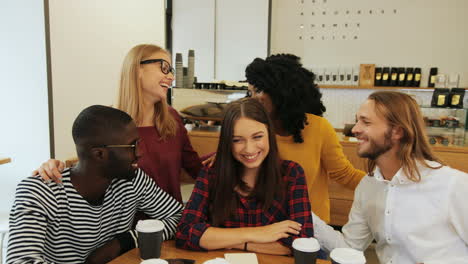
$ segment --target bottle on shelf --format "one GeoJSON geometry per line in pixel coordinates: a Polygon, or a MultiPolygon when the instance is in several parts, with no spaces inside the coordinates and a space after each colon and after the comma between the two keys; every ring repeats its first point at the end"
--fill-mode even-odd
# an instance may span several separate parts
{"type": "Polygon", "coordinates": [[[390,82],[389,86],[397,86],[398,82],[398,68],[394,67],[391,68],[390,77],[390,82]]]}
{"type": "Polygon", "coordinates": [[[375,70],[375,81],[374,86],[381,86],[382,84],[382,68],[380,67],[376,67],[375,70]]]}
{"type": "Polygon", "coordinates": [[[406,75],[405,68],[401,67],[399,68],[398,69],[398,79],[397,86],[403,87],[404,86],[405,86],[406,79],[406,75]]]}
{"type": "Polygon", "coordinates": [[[404,86],[408,87],[412,87],[413,85],[414,77],[413,68],[407,68],[406,71],[406,78],[404,86]]]}
{"type": "Polygon", "coordinates": [[[412,87],[420,87],[421,75],[421,68],[415,68],[414,71],[414,79],[412,87]]]}
{"type": "Polygon", "coordinates": [[[434,67],[432,68],[430,68],[430,72],[428,80],[428,87],[435,87],[436,79],[436,77],[438,73],[438,68],[434,67]]]}
{"type": "Polygon", "coordinates": [[[390,80],[390,72],[388,67],[384,67],[382,71],[382,77],[381,86],[389,86],[390,80]]]}

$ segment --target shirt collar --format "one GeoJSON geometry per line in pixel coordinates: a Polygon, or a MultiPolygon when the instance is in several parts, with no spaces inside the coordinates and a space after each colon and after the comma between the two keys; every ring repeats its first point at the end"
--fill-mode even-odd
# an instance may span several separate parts
{"type": "MultiPolygon", "coordinates": [[[[400,184],[398,185],[410,184],[417,183],[412,181],[411,181],[404,172],[403,168],[400,168],[394,176],[391,181],[386,180],[383,176],[379,167],[377,166],[374,173],[374,177],[375,177],[377,181],[385,182],[395,184],[395,185],[400,184]]],[[[428,175],[430,169],[420,162],[417,162],[416,164],[419,171],[421,175],[421,179],[422,179],[428,175]]],[[[440,164],[436,162],[427,160],[424,161],[429,165],[429,166],[434,167],[440,166],[440,164]]]]}

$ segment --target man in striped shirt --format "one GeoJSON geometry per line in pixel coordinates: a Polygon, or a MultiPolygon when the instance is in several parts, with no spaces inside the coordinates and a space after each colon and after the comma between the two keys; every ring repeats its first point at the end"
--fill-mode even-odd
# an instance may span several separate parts
{"type": "Polygon", "coordinates": [[[87,108],[81,112],[74,122],[72,132],[78,155],[80,161],[77,166],[63,172],[62,184],[51,182],[43,182],[39,176],[28,177],[18,185],[14,204],[10,216],[10,235],[7,258],[7,263],[105,263],[136,246],[136,232],[131,227],[135,212],[139,210],[154,218],[163,221],[165,226],[163,238],[168,239],[174,236],[176,226],[180,219],[183,206],[157,186],[145,173],[137,168],[138,152],[138,131],[130,116],[122,111],[108,107],[95,105],[87,108]]]}

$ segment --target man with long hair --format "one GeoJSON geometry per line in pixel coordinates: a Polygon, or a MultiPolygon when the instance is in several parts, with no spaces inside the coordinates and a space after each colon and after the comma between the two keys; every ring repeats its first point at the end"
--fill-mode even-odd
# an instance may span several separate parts
{"type": "Polygon", "coordinates": [[[448,167],[434,155],[428,142],[421,112],[415,100],[410,95],[391,91],[377,91],[370,95],[357,113],[357,124],[352,130],[358,140],[357,154],[368,159],[369,174],[360,182],[355,192],[355,197],[348,222],[342,229],[342,233],[335,231],[314,215],[313,218],[315,234],[321,243],[322,247],[329,251],[338,247],[349,247],[364,251],[374,239],[376,243],[376,252],[381,263],[396,263],[400,264],[411,263],[468,263],[468,209],[462,202],[468,190],[468,174],[448,167]]]}

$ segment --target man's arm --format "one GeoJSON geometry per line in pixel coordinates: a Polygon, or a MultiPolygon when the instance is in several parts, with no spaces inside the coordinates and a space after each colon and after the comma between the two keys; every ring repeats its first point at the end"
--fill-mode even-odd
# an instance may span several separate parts
{"type": "MultiPolygon", "coordinates": [[[[164,223],[163,239],[166,240],[171,238],[175,235],[175,230],[182,213],[183,207],[180,203],[157,186],[154,181],[145,175],[143,171],[139,170],[135,179],[134,183],[138,197],[139,210],[143,211],[151,217],[160,220],[164,223]]],[[[137,232],[134,230],[129,230],[128,232],[117,235],[116,237],[92,252],[87,259],[86,264],[101,263],[106,263],[131,249],[135,248],[137,245],[137,232]]]]}
{"type": "Polygon", "coordinates": [[[361,195],[365,190],[363,182],[361,182],[358,186],[356,190],[353,204],[350,212],[348,221],[342,229],[342,233],[336,231],[313,213],[314,235],[319,241],[323,249],[330,251],[335,248],[348,247],[363,251],[369,246],[373,239],[373,236],[367,223],[367,216],[361,204],[361,195]]]}
{"type": "Polygon", "coordinates": [[[90,254],[87,258],[85,264],[94,264],[105,263],[109,262],[115,258],[136,247],[137,243],[136,239],[137,235],[135,230],[130,230],[126,232],[119,234],[114,238],[92,252],[90,254]]]}
{"type": "Polygon", "coordinates": [[[121,253],[121,248],[119,240],[116,238],[114,238],[102,246],[95,250],[89,255],[84,264],[94,264],[105,263],[109,262],[120,255],[121,253]]]}
{"type": "MultiPolygon", "coordinates": [[[[41,189],[34,185],[31,179],[24,179],[18,186],[14,203],[10,213],[9,230],[9,240],[7,252],[7,264],[30,263],[48,263],[45,258],[44,250],[45,246],[45,240],[48,221],[46,210],[36,195],[41,189]]],[[[47,200],[48,205],[56,204],[55,200],[47,200]]]]}
{"type": "Polygon", "coordinates": [[[468,212],[466,204],[466,194],[468,190],[468,174],[460,172],[461,175],[457,179],[453,185],[453,189],[450,194],[448,205],[449,209],[449,219],[450,223],[453,227],[456,232],[464,242],[468,248],[468,212]]]}
{"type": "MultiPolygon", "coordinates": [[[[138,210],[144,211],[147,214],[152,218],[161,220],[165,226],[163,233],[163,239],[166,240],[174,236],[176,226],[180,218],[183,208],[183,206],[157,186],[154,181],[144,174],[143,170],[138,170],[134,183],[139,201],[138,202],[139,205],[138,210]]],[[[118,235],[114,238],[92,252],[88,257],[85,264],[106,263],[131,249],[135,248],[137,245],[137,233],[134,229],[118,235]]]]}
{"type": "Polygon", "coordinates": [[[135,179],[135,185],[139,192],[138,196],[140,200],[138,209],[144,212],[152,218],[160,220],[164,223],[163,237],[164,241],[175,237],[176,227],[179,222],[182,215],[183,205],[163,190],[151,179],[146,175],[138,175],[135,179]]]}

